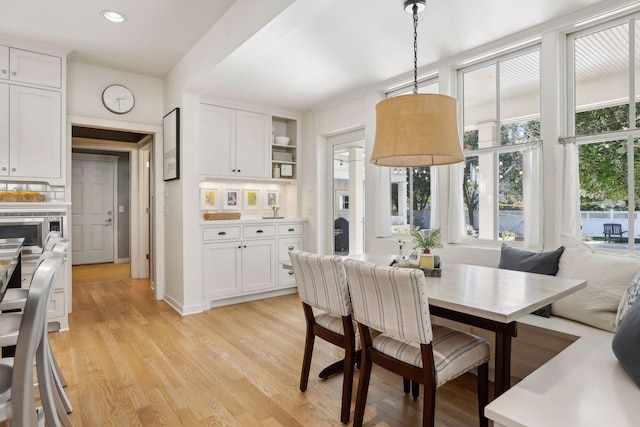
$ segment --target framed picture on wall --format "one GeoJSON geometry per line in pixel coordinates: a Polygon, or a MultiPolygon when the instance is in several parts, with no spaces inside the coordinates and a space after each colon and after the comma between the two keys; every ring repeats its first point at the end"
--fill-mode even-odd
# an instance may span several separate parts
{"type": "Polygon", "coordinates": [[[224,209],[240,209],[240,202],[241,204],[240,195],[240,189],[224,189],[224,196],[223,203],[224,209]]]}
{"type": "Polygon", "coordinates": [[[277,190],[266,190],[265,193],[265,208],[272,209],[274,205],[275,206],[279,206],[280,202],[279,197],[279,191],[277,190]]]}
{"type": "Polygon", "coordinates": [[[260,191],[256,189],[244,189],[244,209],[258,209],[259,205],[260,191]]]}
{"type": "Polygon", "coordinates": [[[179,179],[179,158],[180,146],[179,142],[180,132],[180,108],[176,108],[163,117],[163,136],[164,140],[163,149],[163,177],[164,181],[179,179]]]}
{"type": "Polygon", "coordinates": [[[210,188],[200,188],[200,206],[201,210],[215,210],[219,209],[220,203],[218,189],[210,188]]]}

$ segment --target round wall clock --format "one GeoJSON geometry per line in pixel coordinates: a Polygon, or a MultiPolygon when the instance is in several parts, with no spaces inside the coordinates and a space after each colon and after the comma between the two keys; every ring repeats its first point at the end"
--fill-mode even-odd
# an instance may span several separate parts
{"type": "Polygon", "coordinates": [[[104,106],[110,111],[116,114],[123,114],[127,113],[133,109],[135,103],[135,99],[133,93],[123,85],[115,84],[105,88],[102,94],[102,101],[104,106]]]}

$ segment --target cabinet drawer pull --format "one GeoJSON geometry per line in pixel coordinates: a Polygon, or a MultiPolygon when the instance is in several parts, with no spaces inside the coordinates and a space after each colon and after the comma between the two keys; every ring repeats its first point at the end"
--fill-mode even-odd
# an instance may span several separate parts
{"type": "Polygon", "coordinates": [[[288,230],[289,232],[293,232],[296,230],[293,228],[289,228],[288,230]]]}
{"type": "Polygon", "coordinates": [[[222,231],[220,232],[218,232],[219,237],[220,236],[223,236],[227,234],[226,232],[222,231]]]}
{"type": "Polygon", "coordinates": [[[247,246],[245,245],[243,245],[243,248],[247,248],[247,246]]]}
{"type": "Polygon", "coordinates": [[[291,277],[292,275],[293,277],[294,273],[293,271],[289,271],[288,273],[291,277]]]}
{"type": "Polygon", "coordinates": [[[238,249],[241,249],[243,247],[240,245],[239,244],[238,249]]]}
{"type": "Polygon", "coordinates": [[[7,72],[6,68],[5,70],[4,68],[2,71],[3,74],[6,74],[7,72]]]}
{"type": "Polygon", "coordinates": [[[265,231],[261,230],[257,230],[256,233],[262,233],[265,231]]]}
{"type": "Polygon", "coordinates": [[[232,169],[232,172],[236,172],[236,169],[232,169]]]}
{"type": "Polygon", "coordinates": [[[290,246],[289,245],[288,250],[293,250],[294,248],[294,246],[290,246]]]}
{"type": "Polygon", "coordinates": [[[14,76],[18,75],[17,74],[14,70],[11,74],[14,76]]]}

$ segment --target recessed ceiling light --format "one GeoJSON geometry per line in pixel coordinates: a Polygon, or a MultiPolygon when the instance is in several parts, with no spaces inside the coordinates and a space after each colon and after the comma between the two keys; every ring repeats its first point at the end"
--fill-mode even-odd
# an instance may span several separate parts
{"type": "Polygon", "coordinates": [[[104,10],[99,13],[104,17],[104,18],[112,22],[119,23],[126,21],[126,17],[123,14],[116,11],[108,10],[104,10]]]}

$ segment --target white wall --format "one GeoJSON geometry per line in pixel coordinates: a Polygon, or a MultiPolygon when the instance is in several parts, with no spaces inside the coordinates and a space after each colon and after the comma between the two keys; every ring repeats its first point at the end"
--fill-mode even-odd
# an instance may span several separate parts
{"type": "Polygon", "coordinates": [[[153,124],[161,124],[162,120],[163,90],[163,80],[159,79],[77,62],[69,62],[67,70],[67,114],[80,115],[126,121],[153,124]],[[135,99],[135,104],[133,110],[125,115],[120,115],[109,112],[103,105],[101,96],[104,89],[111,84],[120,84],[125,86],[133,92],[135,99]]]}
{"type": "Polygon", "coordinates": [[[184,291],[184,302],[183,313],[192,313],[208,309],[208,306],[203,306],[202,251],[202,238],[200,226],[201,218],[199,208],[199,175],[200,135],[199,137],[200,121],[199,115],[200,107],[200,96],[184,94],[183,99],[183,109],[184,113],[182,134],[185,142],[181,149],[182,157],[181,164],[182,198],[180,203],[171,203],[176,205],[176,209],[181,209],[183,225],[182,230],[182,249],[184,270],[182,287],[184,291]]]}

